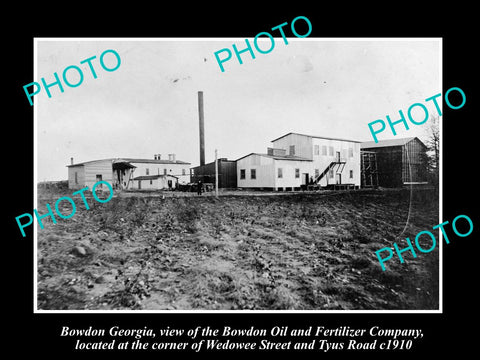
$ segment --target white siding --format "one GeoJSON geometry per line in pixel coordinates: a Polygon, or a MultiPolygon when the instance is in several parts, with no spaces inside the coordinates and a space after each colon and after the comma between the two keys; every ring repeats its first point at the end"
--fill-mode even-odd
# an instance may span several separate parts
{"type": "Polygon", "coordinates": [[[112,160],[101,160],[85,164],[84,163],[85,173],[85,185],[83,186],[88,186],[91,191],[92,187],[97,181],[96,175],[101,175],[103,181],[107,181],[112,185],[113,181],[113,177],[112,160]]]}
{"type": "MultiPolygon", "coordinates": [[[[347,162],[341,173],[341,182],[344,184],[354,184],[360,187],[360,154],[359,143],[343,140],[336,140],[317,138],[312,138],[312,146],[319,145],[319,155],[313,155],[313,170],[318,169],[321,174],[328,166],[331,162],[336,161],[336,153],[340,151],[341,160],[347,162]],[[327,150],[327,155],[322,155],[322,146],[326,146],[327,150]],[[330,155],[329,147],[333,147],[333,155],[330,155]],[[350,178],[350,170],[353,170],[353,178],[350,178]],[[352,150],[354,156],[350,157],[350,149],[352,150]]],[[[339,168],[338,164],[334,169],[333,176],[331,178],[328,174],[320,180],[320,185],[323,186],[336,183],[336,176],[335,174],[339,168]]],[[[339,169],[343,169],[341,165],[339,169]]]]}
{"type": "Polygon", "coordinates": [[[243,188],[270,188],[274,189],[283,188],[300,188],[304,174],[309,174],[308,177],[313,176],[312,169],[312,162],[308,161],[278,160],[270,157],[253,154],[237,161],[237,179],[238,187],[243,188]],[[250,173],[251,169],[256,169],[256,179],[251,179],[250,173]],[[278,178],[278,169],[282,168],[282,178],[278,178]],[[245,179],[241,179],[241,170],[245,170],[245,179]],[[299,169],[299,177],[295,178],[295,169],[299,169]]]}
{"type": "Polygon", "coordinates": [[[274,160],[272,158],[261,156],[256,154],[252,154],[237,161],[237,186],[241,188],[275,188],[274,160]],[[256,179],[251,179],[251,169],[256,169],[256,179]],[[240,179],[241,169],[245,170],[245,179],[240,179]]]}
{"type": "Polygon", "coordinates": [[[131,162],[132,165],[136,166],[135,171],[134,169],[133,177],[143,176],[147,175],[146,173],[146,169],[149,169],[149,175],[164,175],[166,170],[166,174],[178,177],[179,183],[185,184],[190,182],[189,164],[173,164],[165,163],[167,164],[155,163],[151,163],[131,162]],[[183,175],[183,170],[185,171],[185,175],[183,175]]]}
{"type": "Polygon", "coordinates": [[[69,189],[80,189],[84,187],[85,187],[85,170],[83,165],[79,165],[77,166],[69,167],[68,170],[68,185],[69,189]],[[75,182],[75,172],[77,175],[77,182],[75,182]]]}
{"type": "Polygon", "coordinates": [[[149,180],[133,180],[131,189],[138,190],[147,190],[158,189],[159,187],[158,182],[159,184],[158,179],[153,179],[149,180]],[[140,186],[139,188],[139,184],[140,182],[140,186]],[[151,182],[152,184],[149,183],[151,182]]]}
{"type": "Polygon", "coordinates": [[[172,188],[175,188],[178,181],[175,177],[172,177],[169,176],[165,177],[161,177],[157,179],[135,180],[132,181],[132,185],[129,189],[139,190],[139,182],[141,182],[141,185],[140,190],[157,190],[168,189],[168,181],[169,179],[172,183],[172,188]]]}
{"type": "Polygon", "coordinates": [[[295,144],[295,156],[303,157],[311,160],[313,155],[312,137],[296,134],[290,134],[277,140],[272,142],[274,148],[278,148],[286,150],[286,155],[290,155],[290,146],[295,144]]]}
{"type": "Polygon", "coordinates": [[[70,189],[80,189],[88,186],[90,190],[94,187],[93,186],[97,181],[96,176],[101,175],[103,181],[107,181],[113,186],[113,175],[112,164],[111,160],[98,160],[76,166],[70,166],[68,169],[68,181],[70,189]],[[75,171],[77,174],[77,183],[75,183],[75,171]]]}
{"type": "Polygon", "coordinates": [[[305,175],[303,174],[308,174],[308,179],[314,175],[312,171],[312,162],[308,161],[277,160],[275,160],[275,187],[276,189],[280,188],[284,189],[288,187],[295,188],[299,188],[304,183],[305,175]],[[278,178],[278,170],[280,167],[282,170],[282,178],[278,178]],[[295,169],[299,169],[299,176],[297,179],[295,176],[295,169]]]}

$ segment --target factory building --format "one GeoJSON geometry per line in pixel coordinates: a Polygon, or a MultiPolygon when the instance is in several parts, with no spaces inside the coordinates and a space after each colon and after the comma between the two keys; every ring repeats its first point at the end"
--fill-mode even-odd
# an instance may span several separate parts
{"type": "Polygon", "coordinates": [[[326,188],[345,187],[360,188],[360,142],[352,140],[308,135],[295,133],[289,133],[271,141],[274,146],[267,149],[267,153],[251,153],[237,160],[237,182],[239,188],[254,188],[280,190],[296,190],[311,185],[326,188]]]}
{"type": "Polygon", "coordinates": [[[98,181],[106,181],[110,183],[114,189],[146,189],[150,188],[163,189],[175,188],[179,184],[187,184],[190,180],[189,167],[190,163],[177,160],[175,154],[169,154],[167,159],[162,159],[161,154],[155,154],[153,159],[123,158],[111,158],[78,163],[74,163],[72,157],[71,162],[68,166],[68,185],[70,189],[80,189],[86,186],[90,188],[98,181]]]}

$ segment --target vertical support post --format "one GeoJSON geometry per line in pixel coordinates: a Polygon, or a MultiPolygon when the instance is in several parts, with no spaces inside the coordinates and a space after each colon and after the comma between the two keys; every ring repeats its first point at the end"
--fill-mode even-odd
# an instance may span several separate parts
{"type": "Polygon", "coordinates": [[[215,149],[215,195],[218,199],[218,164],[217,149],[215,149]]]}
{"type": "Polygon", "coordinates": [[[199,124],[200,146],[200,166],[204,166],[205,164],[205,154],[204,133],[204,113],[203,96],[203,92],[199,90],[198,94],[198,98],[199,118],[199,124]]]}

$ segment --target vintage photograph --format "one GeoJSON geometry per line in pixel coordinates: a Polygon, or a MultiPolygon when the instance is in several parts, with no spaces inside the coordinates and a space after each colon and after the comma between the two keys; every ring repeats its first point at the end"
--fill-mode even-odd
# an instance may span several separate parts
{"type": "Polygon", "coordinates": [[[35,311],[343,311],[435,311],[441,310],[440,231],[432,228],[440,222],[441,101],[425,101],[442,92],[442,41],[438,38],[288,38],[288,44],[279,36],[272,44],[267,36],[254,43],[243,38],[195,38],[35,38],[35,79],[24,101],[35,103],[35,236],[35,311]],[[436,247],[429,236],[420,237],[420,246],[430,252],[417,251],[416,234],[427,230],[436,236],[436,247]],[[215,53],[223,49],[222,58],[230,52],[232,58],[221,63],[215,53]],[[274,47],[268,54],[258,49],[274,47]]]}

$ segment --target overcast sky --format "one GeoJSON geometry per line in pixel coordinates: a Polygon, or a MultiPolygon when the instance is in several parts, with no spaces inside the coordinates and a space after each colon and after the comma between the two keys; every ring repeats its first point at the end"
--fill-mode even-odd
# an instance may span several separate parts
{"type": "MultiPolygon", "coordinates": [[[[37,39],[37,67],[34,82],[44,77],[47,83],[54,82],[53,72],[61,76],[65,66],[76,65],[83,69],[84,79],[80,86],[73,88],[64,85],[64,94],[56,86],[51,88],[52,97],[48,98],[44,90],[34,98],[37,124],[37,181],[67,179],[67,167],[72,156],[76,162],[115,157],[151,158],[159,152],[165,159],[170,152],[195,166],[199,164],[199,140],[197,91],[204,91],[206,163],[214,160],[214,150],[218,148],[219,156],[234,160],[251,152],[266,152],[271,140],[290,132],[367,141],[373,141],[367,123],[391,115],[392,120],[399,119],[398,110],[406,112],[409,106],[441,92],[441,42],[437,39],[324,39],[318,38],[290,39],[287,46],[277,37],[274,50],[267,54],[256,53],[255,60],[247,53],[242,54],[243,64],[239,64],[235,57],[224,63],[225,72],[221,72],[213,52],[236,44],[240,50],[244,47],[245,38],[233,39],[204,40],[161,39],[149,40],[141,39],[71,40],[37,39]],[[121,65],[116,71],[108,72],[102,69],[99,62],[100,53],[109,49],[117,51],[121,58],[121,65]],[[97,55],[92,63],[99,78],[93,79],[87,64],[80,65],[80,61],[97,55]]],[[[424,141],[427,124],[419,126],[412,125],[408,131],[397,125],[397,137],[419,136],[424,141]]],[[[113,54],[104,57],[108,67],[115,65],[113,54]]],[[[377,135],[380,140],[394,137],[390,131],[377,135]]],[[[425,104],[430,112],[434,114],[434,104],[425,104]]],[[[70,71],[69,80],[75,82],[74,71],[70,71]]],[[[269,42],[261,47],[267,49],[269,42]]]]}

